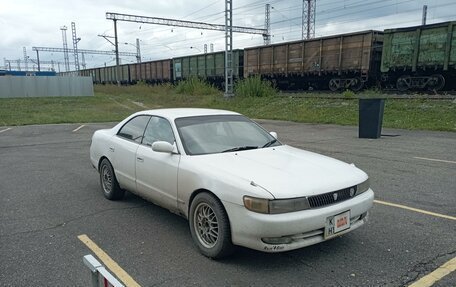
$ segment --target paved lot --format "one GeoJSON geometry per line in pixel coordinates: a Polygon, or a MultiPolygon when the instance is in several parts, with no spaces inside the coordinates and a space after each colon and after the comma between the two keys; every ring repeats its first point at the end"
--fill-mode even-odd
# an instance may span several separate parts
{"type": "MultiPolygon", "coordinates": [[[[199,254],[192,243],[187,221],[129,193],[124,201],[114,202],[104,199],[99,186],[97,173],[90,165],[88,152],[93,131],[113,124],[89,124],[75,131],[81,125],[55,125],[0,128],[0,286],[66,286],[71,285],[88,286],[90,281],[89,272],[82,262],[82,257],[91,252],[76,236],[86,234],[142,286],[334,286],[397,286],[408,285],[456,256],[456,220],[376,203],[372,209],[369,223],[356,231],[325,243],[282,254],[267,254],[241,248],[234,256],[222,261],[210,260],[199,254]]],[[[388,135],[377,140],[357,139],[357,128],[326,125],[314,125],[272,121],[260,121],[266,128],[277,132],[284,143],[314,151],[356,164],[370,175],[376,199],[450,216],[456,217],[456,133],[451,133],[393,130],[383,130],[388,135]]],[[[456,286],[456,271],[439,281],[433,286],[456,286]]]]}

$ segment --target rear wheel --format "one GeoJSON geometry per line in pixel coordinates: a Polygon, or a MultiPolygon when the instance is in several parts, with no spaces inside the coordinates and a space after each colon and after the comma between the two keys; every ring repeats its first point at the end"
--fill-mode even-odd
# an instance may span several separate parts
{"type": "Polygon", "coordinates": [[[108,199],[113,200],[118,200],[123,198],[125,191],[121,189],[118,183],[112,166],[108,159],[104,158],[100,165],[100,182],[103,192],[104,196],[108,199]]]}
{"type": "Polygon", "coordinates": [[[229,220],[223,205],[212,195],[208,193],[200,193],[193,200],[190,208],[189,221],[190,229],[192,237],[198,248],[202,254],[208,257],[216,259],[230,255],[233,251],[234,247],[231,241],[231,234],[229,220]]]}

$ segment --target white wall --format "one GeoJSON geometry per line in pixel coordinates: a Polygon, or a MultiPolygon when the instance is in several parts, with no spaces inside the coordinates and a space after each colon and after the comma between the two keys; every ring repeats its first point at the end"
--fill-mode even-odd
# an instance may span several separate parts
{"type": "Polygon", "coordinates": [[[0,98],[38,97],[76,96],[94,96],[92,78],[90,77],[72,77],[50,76],[0,76],[0,98]]]}

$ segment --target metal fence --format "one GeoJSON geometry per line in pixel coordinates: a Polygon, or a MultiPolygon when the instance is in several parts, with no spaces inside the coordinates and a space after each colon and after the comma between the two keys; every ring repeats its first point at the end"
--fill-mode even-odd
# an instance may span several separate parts
{"type": "Polygon", "coordinates": [[[34,97],[53,97],[86,96],[93,96],[93,85],[91,77],[80,77],[40,76],[2,76],[0,79],[0,98],[11,98],[34,97]]]}

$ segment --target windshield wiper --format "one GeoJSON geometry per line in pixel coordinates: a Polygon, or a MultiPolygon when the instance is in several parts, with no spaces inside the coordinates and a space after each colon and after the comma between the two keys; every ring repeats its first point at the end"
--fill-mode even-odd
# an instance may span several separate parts
{"type": "Polygon", "coordinates": [[[277,142],[277,139],[274,139],[268,142],[264,145],[261,147],[264,148],[268,147],[277,142]]]}
{"type": "Polygon", "coordinates": [[[240,147],[236,147],[232,148],[222,151],[222,153],[229,152],[241,151],[245,150],[256,149],[259,147],[257,146],[242,146],[240,147]]]}

